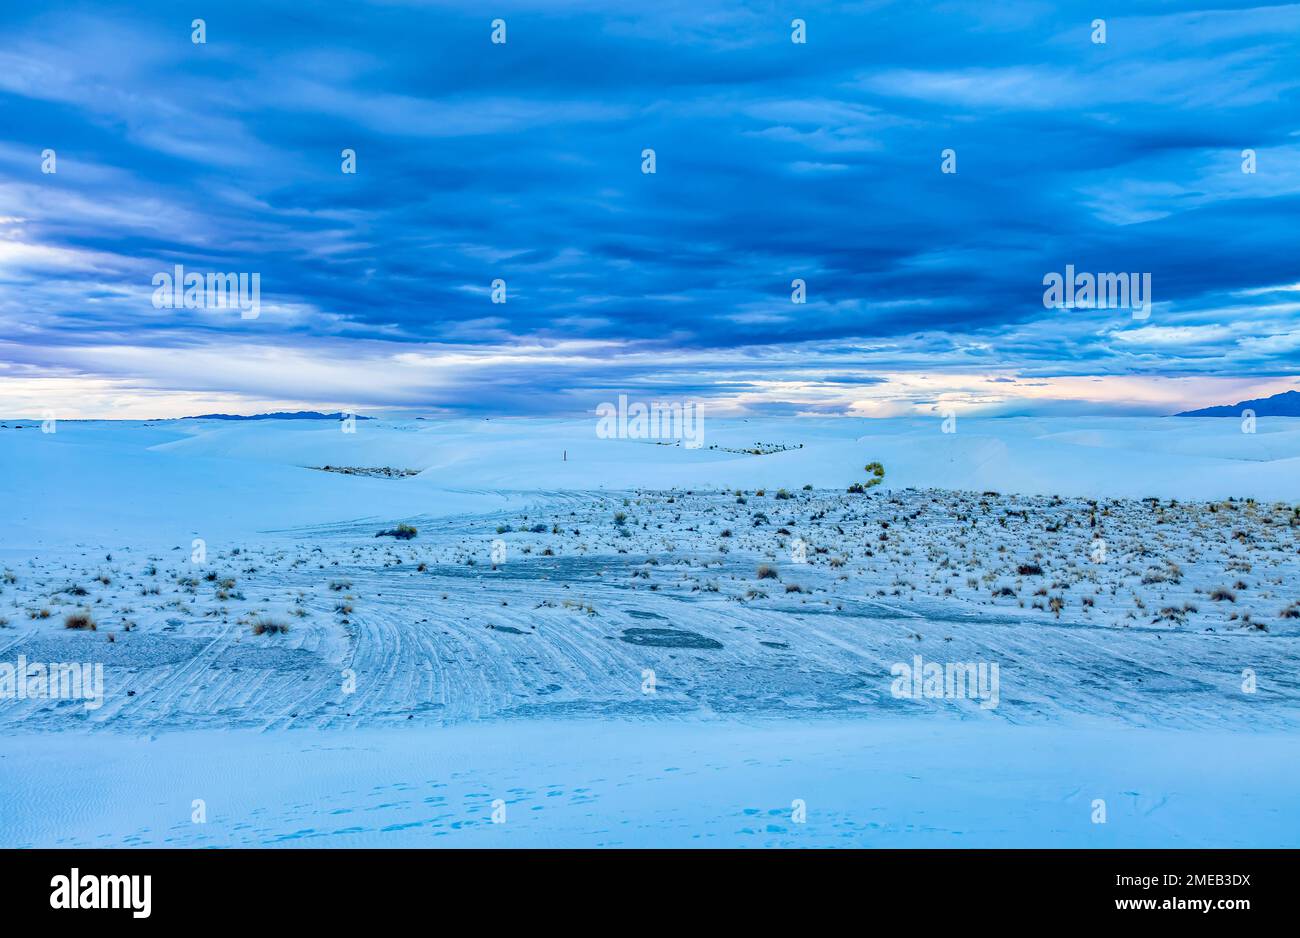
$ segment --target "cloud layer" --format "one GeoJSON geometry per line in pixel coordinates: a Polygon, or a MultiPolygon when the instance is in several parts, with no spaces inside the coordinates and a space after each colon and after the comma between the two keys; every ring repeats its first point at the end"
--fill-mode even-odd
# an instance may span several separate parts
{"type": "Polygon", "coordinates": [[[595,3],[502,3],[488,16],[477,5],[409,2],[219,3],[205,16],[206,44],[191,42],[191,12],[144,0],[105,16],[79,4],[8,5],[0,15],[0,107],[6,132],[0,160],[0,412],[81,416],[178,415],[210,400],[234,409],[289,405],[496,413],[589,411],[616,392],[705,400],[734,412],[922,413],[944,404],[1003,412],[1101,411],[1163,412],[1289,388],[1300,371],[1300,69],[1300,8],[1137,3],[1106,19],[1106,43],[1093,42],[1095,4],[803,4],[807,44],[791,43],[790,14],[773,7],[701,2],[642,5],[612,14],[595,3]],[[1150,272],[1156,305],[1144,321],[1124,310],[1044,309],[1042,277],[1069,265],[1083,271],[1150,272]],[[193,271],[260,273],[263,307],[255,320],[224,309],[155,309],[151,278],[178,263],[193,271]],[[491,43],[492,17],[506,20],[507,42],[491,43]],[[792,280],[807,282],[807,303],[791,302],[792,280]],[[341,172],[343,149],[356,151],[356,174],[341,172]],[[656,173],[642,173],[643,149],[655,149],[656,173]],[[943,150],[955,151],[956,173],[940,172],[943,150]],[[491,283],[505,280],[507,302],[492,303],[491,283]],[[1242,173],[1243,150],[1255,151],[1256,173],[1242,173]],[[42,173],[43,151],[55,151],[57,172],[42,173]]]}

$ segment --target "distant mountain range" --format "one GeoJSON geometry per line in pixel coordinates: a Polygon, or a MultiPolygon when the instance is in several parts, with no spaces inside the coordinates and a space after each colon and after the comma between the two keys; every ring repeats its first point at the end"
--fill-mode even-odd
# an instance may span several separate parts
{"type": "MultiPolygon", "coordinates": [[[[213,414],[199,415],[182,419],[193,419],[245,421],[277,419],[284,420],[342,420],[346,416],[342,412],[326,413],[307,411],[275,412],[251,415],[213,414]]],[[[367,420],[372,418],[357,415],[356,420],[367,420]]]]}
{"type": "Polygon", "coordinates": [[[1256,416],[1300,416],[1300,391],[1290,390],[1266,398],[1243,401],[1233,405],[1219,405],[1175,414],[1175,416],[1214,417],[1239,417],[1244,410],[1252,410],[1256,416]]]}

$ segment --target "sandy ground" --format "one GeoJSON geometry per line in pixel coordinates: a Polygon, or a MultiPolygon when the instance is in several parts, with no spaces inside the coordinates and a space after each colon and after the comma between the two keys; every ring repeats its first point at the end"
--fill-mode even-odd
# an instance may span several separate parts
{"type": "Polygon", "coordinates": [[[623,720],[493,723],[407,730],[251,732],[199,731],[146,738],[63,734],[0,739],[0,784],[9,795],[0,830],[5,846],[728,847],[1293,847],[1300,839],[1293,787],[1300,743],[1294,733],[1191,732],[1089,725],[1019,727],[946,721],[836,719],[665,723],[623,720]],[[202,799],[206,820],[195,823],[195,799],[202,799]],[[1105,823],[1097,823],[1096,800],[1105,801],[1105,823]],[[795,802],[803,801],[803,822],[793,821],[795,802]]]}
{"type": "MultiPolygon", "coordinates": [[[[807,446],[759,456],[613,441],[609,462],[659,476],[694,459],[725,483],[667,489],[598,487],[589,466],[560,488],[529,462],[565,428],[512,428],[517,488],[492,488],[471,469],[484,459],[476,448],[429,449],[424,428],[366,428],[368,451],[312,428],[222,427],[76,425],[58,437],[0,435],[11,476],[46,492],[46,505],[11,498],[0,548],[0,662],[78,662],[103,666],[103,701],[0,698],[0,844],[642,845],[1294,846],[1300,817],[1286,785],[1300,767],[1293,738],[1300,714],[1299,516],[1291,502],[1263,497],[1291,457],[1289,429],[1236,459],[1238,473],[1260,485],[1217,498],[901,487],[891,468],[885,485],[859,494],[824,486],[824,458],[848,444],[814,423],[807,446]],[[897,668],[917,662],[997,667],[996,699],[899,694],[897,668]],[[325,472],[280,461],[289,442],[303,463],[375,471],[325,472]],[[483,488],[440,489],[449,464],[483,488]],[[374,535],[401,522],[419,529],[411,541],[374,535]],[[807,824],[790,820],[796,798],[807,804],[807,824]],[[205,801],[207,823],[191,821],[193,799],[205,801]],[[1096,798],[1106,802],[1107,823],[1094,823],[1096,798]],[[757,482],[784,464],[780,486],[757,482]],[[81,614],[95,629],[64,627],[81,614]],[[499,798],[507,821],[489,821],[499,798]]],[[[1052,434],[1005,423],[982,443],[1012,463],[1065,463],[1073,449],[1122,452],[1128,431],[1056,424],[1052,434]]],[[[1195,420],[1157,449],[1170,479],[1224,427],[1195,420]]],[[[755,440],[790,439],[796,423],[766,428],[755,440]]],[[[1123,456],[1113,461],[1120,489],[1131,486],[1123,456]]]]}

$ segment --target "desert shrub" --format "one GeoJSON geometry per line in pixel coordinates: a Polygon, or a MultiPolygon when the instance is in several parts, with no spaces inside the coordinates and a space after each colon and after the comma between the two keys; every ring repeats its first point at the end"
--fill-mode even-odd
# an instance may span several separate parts
{"type": "Polygon", "coordinates": [[[778,579],[778,573],[776,569],[770,565],[766,564],[761,564],[757,569],[757,578],[761,580],[764,579],[778,579]]]}
{"type": "Polygon", "coordinates": [[[97,625],[88,613],[78,612],[65,616],[64,625],[65,629],[84,630],[97,630],[97,625]]]}
{"type": "Polygon", "coordinates": [[[1040,565],[1035,562],[1030,564],[1022,564],[1018,566],[1017,571],[1018,575],[1025,576],[1034,575],[1039,576],[1043,575],[1043,571],[1040,565]]]}
{"type": "Polygon", "coordinates": [[[1220,587],[1211,592],[1210,597],[1212,601],[1223,601],[1236,602],[1236,595],[1230,589],[1220,587]]]}
{"type": "Polygon", "coordinates": [[[614,523],[621,526],[627,522],[627,514],[622,511],[618,511],[613,516],[614,523]]]}
{"type": "Polygon", "coordinates": [[[253,634],[259,636],[265,634],[273,635],[278,634],[283,634],[289,631],[289,625],[267,617],[258,616],[251,623],[251,629],[253,634]]]}
{"type": "Polygon", "coordinates": [[[389,536],[398,539],[408,540],[417,537],[418,530],[413,526],[403,523],[392,529],[378,532],[374,537],[380,537],[389,536]]]}
{"type": "Polygon", "coordinates": [[[774,497],[779,500],[790,500],[793,496],[789,491],[783,488],[779,488],[774,497]]]}
{"type": "Polygon", "coordinates": [[[352,588],[352,583],[348,580],[334,580],[329,583],[329,590],[339,592],[352,588]]]}
{"type": "Polygon", "coordinates": [[[1143,585],[1150,585],[1162,583],[1179,584],[1182,579],[1182,571],[1179,565],[1171,561],[1166,561],[1163,569],[1152,567],[1145,572],[1141,580],[1143,585]]]}

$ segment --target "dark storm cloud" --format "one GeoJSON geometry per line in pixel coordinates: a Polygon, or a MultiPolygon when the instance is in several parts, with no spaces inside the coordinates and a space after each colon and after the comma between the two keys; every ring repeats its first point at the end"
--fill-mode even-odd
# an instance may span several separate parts
{"type": "Polygon", "coordinates": [[[233,337],[293,345],[315,338],[479,347],[523,340],[612,342],[664,353],[657,367],[518,363],[497,378],[492,396],[448,391],[455,407],[493,402],[540,409],[615,377],[701,396],[743,393],[773,379],[869,386],[880,381],[828,351],[848,342],[906,347],[906,368],[936,371],[1002,366],[1028,374],[1205,373],[1210,356],[1231,373],[1293,371],[1297,317],[1286,294],[1239,294],[1298,282],[1300,8],[1137,3],[1108,18],[1106,45],[1089,41],[1095,4],[806,4],[807,46],[790,43],[790,13],[769,5],[655,4],[611,13],[594,4],[504,4],[490,16],[471,4],[258,1],[180,12],[172,2],[141,2],[106,13],[82,4],[7,5],[0,17],[0,118],[8,130],[0,155],[1,316],[22,345],[49,349],[109,343],[161,348],[233,337]],[[1133,333],[1117,344],[1123,316],[1065,316],[1042,308],[1042,276],[1070,264],[1080,270],[1151,272],[1161,325],[1251,324],[1224,341],[1169,344],[1184,333],[1133,333]],[[204,313],[152,309],[150,278],[177,263],[197,270],[260,271],[266,314],[253,325],[204,313]],[[732,382],[733,355],[758,347],[796,348],[831,377],[810,378],[784,359],[732,382]],[[945,336],[975,336],[984,351],[958,353],[945,336]],[[207,44],[190,42],[190,16],[206,16],[207,44]],[[510,41],[492,46],[489,21],[504,16],[510,41]],[[356,149],[358,174],[339,172],[343,147],[356,149]],[[43,149],[58,151],[58,174],[39,172],[43,149]],[[1240,172],[1244,148],[1258,151],[1259,173],[1240,172]],[[641,173],[641,150],[656,149],[658,173],[641,173]],[[957,174],[940,173],[940,152],[957,151],[957,174]],[[493,279],[507,281],[508,303],[490,302],[493,279]],[[807,304],[791,303],[793,279],[807,281],[807,304]]]}

